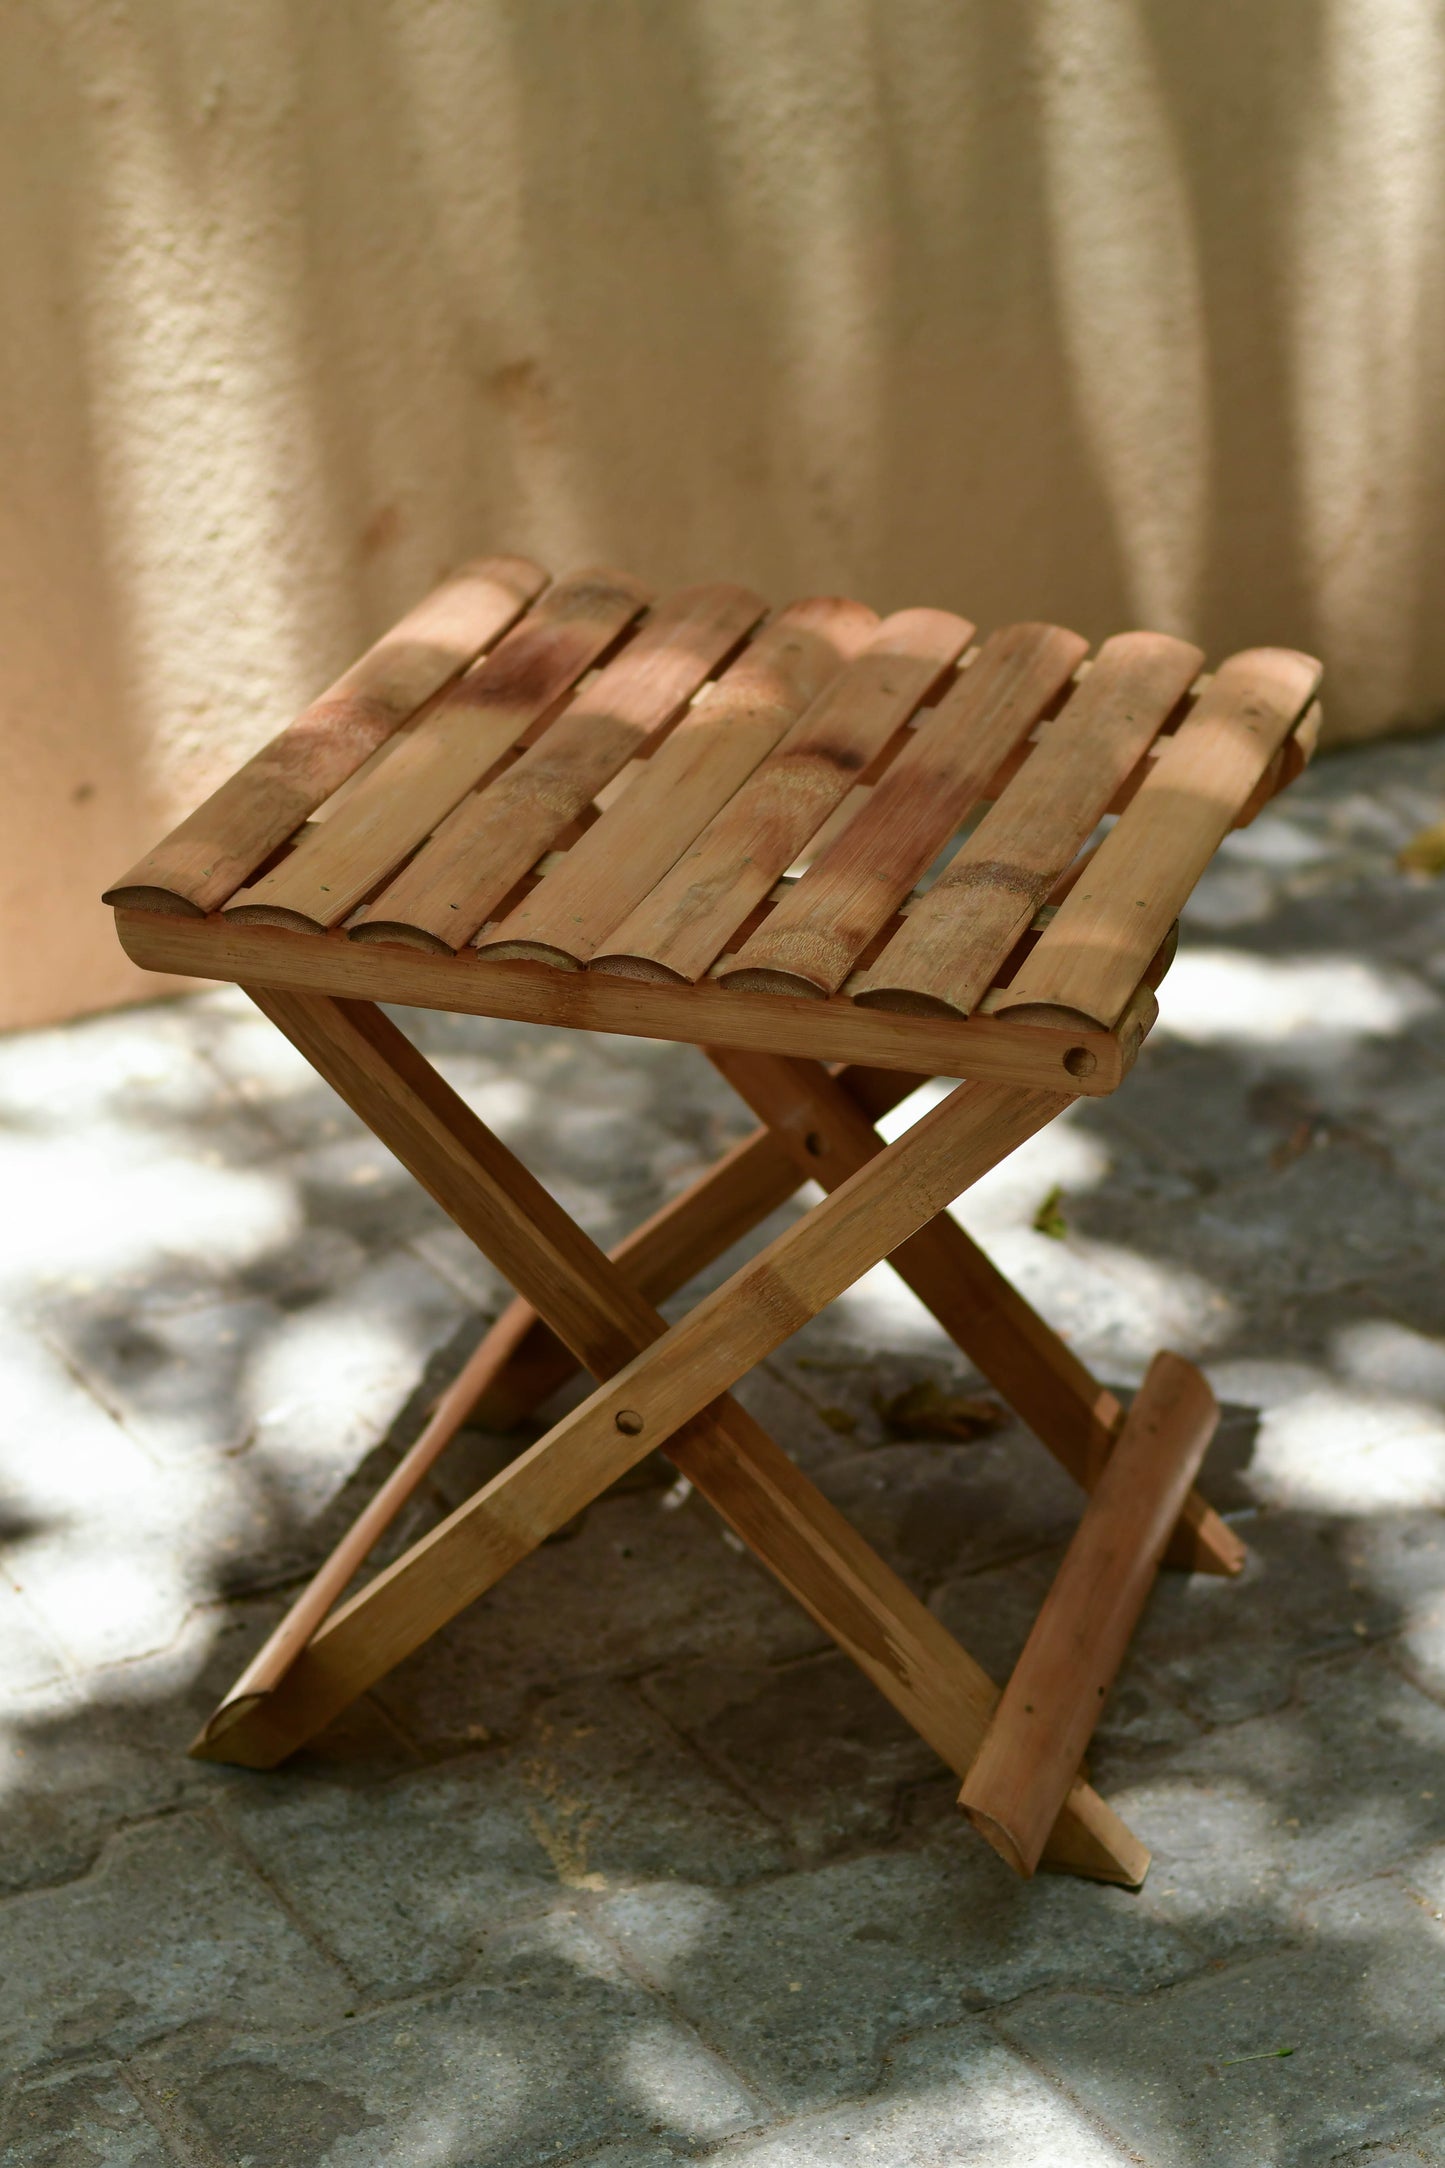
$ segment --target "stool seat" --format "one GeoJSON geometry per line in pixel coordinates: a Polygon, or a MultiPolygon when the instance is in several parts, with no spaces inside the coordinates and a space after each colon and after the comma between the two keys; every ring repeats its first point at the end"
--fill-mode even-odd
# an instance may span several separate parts
{"type": "Polygon", "coordinates": [[[656,598],[634,577],[595,567],[556,581],[522,557],[468,564],[405,618],[107,892],[126,951],[144,967],[237,980],[518,1289],[417,1441],[223,1702],[193,1751],[257,1767],[279,1762],[655,1446],[665,1452],[961,1777],[968,1817],[1020,1874],[1045,1864],[1136,1886],[1148,1854],[1079,1773],[1082,1755],[1160,1561],[1231,1574],[1243,1546],[1191,1486],[1219,1413],[1201,1373],[1176,1354],[1157,1356],[1128,1414],[948,1214],[953,1199],[1080,1096],[1115,1090],[1153,1022],[1181,907],[1221,841],[1300,771],[1318,738],[1320,665],[1292,649],[1254,648],[1205,671],[1201,650],[1165,633],[1125,632],[1098,645],[1047,622],[978,630],[955,612],[813,597],[774,610],[744,586],[714,582],[656,598]],[[1014,1674],[1002,1693],[730,1395],[747,1370],[885,1257],[1082,1486],[1082,1521],[1014,1674]],[[758,1130],[606,1257],[420,1056],[376,1004],[388,1002],[695,1043],[760,1118],[758,1130]],[[581,1366],[598,1388],[446,1520],[354,1593],[355,1572],[467,1416],[504,1427],[536,1408],[581,1366]],[[811,1180],[824,1199],[670,1328],[655,1308],[811,1180]],[[922,1080],[967,1080],[888,1145],[873,1124],[922,1080]]]}
{"type": "MultiPolygon", "coordinates": [[[[1256,650],[1229,658],[1210,679],[1198,648],[1162,634],[1123,633],[1098,648],[1055,625],[1015,624],[986,635],[950,611],[909,608],[882,619],[858,602],[814,597],[769,615],[761,598],[730,583],[689,588],[652,607],[639,581],[594,569],[555,583],[523,560],[491,559],[470,567],[423,604],[105,894],[116,907],[344,938],[457,961],[461,969],[422,976],[352,961],[344,984],[382,998],[674,1038],[1113,1090],[1154,1016],[1148,980],[1184,900],[1223,836],[1301,769],[1318,727],[1318,664],[1289,650],[1256,650]],[[542,964],[552,981],[484,971],[477,964],[542,964]],[[1080,856],[1106,814],[1121,816],[1100,849],[1080,856]],[[784,1000],[817,1003],[819,1014],[788,1014],[784,1000]],[[554,983],[586,970],[591,992],[554,983]],[[924,1032],[885,1019],[930,1019],[924,1032]]],[[[142,932],[143,960],[161,968],[223,970],[221,963],[162,962],[142,932]]],[[[286,952],[230,946],[235,962],[286,952]]]]}

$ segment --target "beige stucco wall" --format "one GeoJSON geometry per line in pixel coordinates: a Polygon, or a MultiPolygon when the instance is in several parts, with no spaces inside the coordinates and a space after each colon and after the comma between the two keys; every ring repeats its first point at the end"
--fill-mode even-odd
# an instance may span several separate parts
{"type": "Polygon", "coordinates": [[[777,592],[843,586],[883,606],[927,598],[983,619],[1048,613],[1091,633],[1142,620],[1227,645],[1271,637],[1325,652],[1335,730],[1360,735],[1445,712],[1445,365],[1445,10],[1427,0],[432,0],[13,0],[0,11],[0,442],[0,733],[0,1021],[46,1019],[135,993],[95,891],[452,560],[485,547],[521,548],[557,565],[609,556],[665,582],[727,571],[777,592]]]}

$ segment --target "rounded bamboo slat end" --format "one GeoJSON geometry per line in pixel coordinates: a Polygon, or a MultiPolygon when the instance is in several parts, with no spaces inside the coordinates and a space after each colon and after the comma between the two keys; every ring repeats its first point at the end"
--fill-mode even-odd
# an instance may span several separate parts
{"type": "Polygon", "coordinates": [[[544,942],[521,939],[495,941],[479,940],[472,944],[476,952],[487,962],[515,961],[538,964],[557,970],[572,973],[580,972],[583,967],[579,959],[560,947],[544,942]]]}
{"type": "Polygon", "coordinates": [[[618,953],[594,957],[588,967],[590,971],[639,981],[675,985],[686,985],[693,983],[677,972],[646,956],[624,953],[618,953]]]}
{"type": "Polygon", "coordinates": [[[952,1020],[966,1020],[968,1012],[938,997],[904,987],[879,986],[863,987],[851,997],[857,1006],[900,1014],[952,1020]]]}
{"type": "Polygon", "coordinates": [[[103,891],[101,901],[114,908],[138,910],[185,918],[203,918],[206,914],[202,907],[176,891],[157,886],[126,882],[103,891]]]}
{"type": "Polygon", "coordinates": [[[822,1000],[828,998],[828,991],[800,974],[763,966],[744,966],[719,972],[718,984],[740,991],[822,1000]]]}
{"type": "Polygon", "coordinates": [[[237,905],[224,911],[221,916],[229,924],[266,926],[282,930],[323,936],[329,930],[322,922],[302,912],[278,905],[259,903],[237,905]]]}
{"type": "Polygon", "coordinates": [[[438,936],[420,927],[400,921],[380,919],[364,921],[347,929],[350,941],[371,944],[384,943],[403,946],[441,955],[452,955],[457,952],[438,936]]]}
{"type": "Polygon", "coordinates": [[[1028,1002],[1010,1007],[1005,999],[999,1002],[993,1013],[1014,1023],[1027,1024],[1059,1031],[1095,1032],[1112,1029],[1112,1022],[1090,1016],[1078,1009],[1050,1003],[1028,1002]]]}

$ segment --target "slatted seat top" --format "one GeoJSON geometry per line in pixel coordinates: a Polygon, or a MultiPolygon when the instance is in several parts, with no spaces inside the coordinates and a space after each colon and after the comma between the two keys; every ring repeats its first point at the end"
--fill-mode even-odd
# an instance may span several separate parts
{"type": "Polygon", "coordinates": [[[719,582],[656,598],[630,576],[592,569],[553,582],[526,559],[492,558],[470,565],[430,596],[109,890],[130,953],[159,966],[275,982],[276,969],[337,990],[684,1037],[764,1044],[771,1014],[780,1050],[851,1051],[882,1031],[932,1047],[1010,1045],[1082,1049],[1068,1074],[1109,1089],[1128,1062],[1098,1065],[1099,1034],[1138,1043],[1176,916],[1220,841],[1304,766],[1318,732],[1318,663],[1290,649],[1251,649],[1207,672],[1201,650],[1167,634],[1127,632],[1098,646],[1059,626],[1026,622],[984,632],[951,611],[915,607],[882,618],[858,601],[814,597],[775,611],[745,587],[719,582]],[[158,937],[157,920],[204,922],[185,942],[158,937]],[[398,951],[436,960],[421,976],[399,972],[398,951]]]}

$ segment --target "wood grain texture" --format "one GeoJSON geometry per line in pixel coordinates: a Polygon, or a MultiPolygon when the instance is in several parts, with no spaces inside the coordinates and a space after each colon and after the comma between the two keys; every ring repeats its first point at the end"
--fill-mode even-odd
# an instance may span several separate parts
{"type": "MultiPolygon", "coordinates": [[[[267,996],[267,1011],[465,1229],[503,1258],[593,1366],[616,1363],[630,1346],[644,1353],[666,1329],[657,1315],[380,1013],[365,1006],[267,996]]],[[[956,1771],[969,1768],[997,1697],[986,1675],[745,1412],[726,1398],[701,1413],[669,1446],[675,1460],[775,1574],[956,1771]]],[[[430,1630],[441,1587],[422,1605],[409,1565],[436,1542],[426,1538],[325,1624],[267,1689],[256,1690],[260,1659],[222,1706],[192,1751],[263,1767],[281,1758],[430,1630]]],[[[468,1502],[466,1558],[452,1542],[439,1546],[450,1610],[490,1584],[599,1489],[607,1478],[596,1461],[558,1446],[554,1432],[468,1502]]],[[[1050,1847],[1051,1863],[1106,1880],[1136,1882],[1147,1854],[1087,1786],[1076,1785],[1065,1805],[1050,1847]]],[[[647,1447],[614,1425],[601,1457],[620,1470],[647,1447]]]]}
{"type": "MultiPolygon", "coordinates": [[[[789,1142],[765,1125],[741,1141],[685,1191],[670,1199],[608,1254],[650,1301],[661,1304],[791,1197],[805,1178],[789,1142]]],[[[497,1361],[486,1357],[484,1339],[467,1367],[476,1377],[472,1407],[481,1426],[505,1430],[529,1413],[575,1373],[575,1360],[536,1312],[520,1299],[503,1312],[492,1332],[501,1335],[504,1327],[514,1334],[497,1361]]],[[[839,1081],[872,1122],[891,1109],[927,1079],[895,1071],[853,1067],[839,1071],[839,1081]]]]}
{"type": "MultiPolygon", "coordinates": [[[[662,1303],[771,1214],[800,1185],[785,1145],[764,1128],[738,1143],[690,1187],[664,1204],[609,1253],[612,1262],[651,1302],[662,1303]]],[[[480,1427],[505,1431],[531,1413],[576,1372],[576,1361],[531,1305],[519,1297],[496,1320],[458,1377],[470,1394],[468,1406],[480,1427]]],[[[901,1099],[915,1080],[888,1072],[901,1099]]]]}
{"type": "Polygon", "coordinates": [[[147,969],[641,1037],[749,1047],[932,1074],[1039,1084],[1069,1093],[1099,1094],[1115,1089],[1135,1057],[1138,1042],[1123,1025],[1118,1035],[1044,1030],[1011,1020],[914,1017],[862,1010],[846,999],[807,1001],[730,991],[708,981],[691,988],[555,970],[529,963],[494,963],[472,951],[448,957],[380,943],[372,945],[219,919],[193,922],[152,912],[117,912],[117,929],[126,954],[147,969]]]}
{"type": "Polygon", "coordinates": [[[1004,993],[995,1013],[1035,1003],[1056,1006],[1108,1026],[1116,1022],[1155,953],[1220,844],[1244,811],[1315,694],[1322,668],[1315,659],[1291,650],[1259,649],[1235,655],[1222,665],[1178,731],[1164,743],[1140,788],[1004,993]]]}
{"type": "Polygon", "coordinates": [[[582,689],[540,739],[488,787],[463,799],[428,843],[350,927],[352,939],[399,939],[430,948],[456,950],[465,944],[566,827],[589,807],[597,792],[673,723],[713,671],[766,612],[764,600],[741,587],[719,584],[686,590],[661,604],[613,661],[582,689]]]}
{"type": "MultiPolygon", "coordinates": [[[[890,1254],[888,1262],[950,1337],[1082,1487],[1092,1490],[1111,1452],[1123,1418],[1119,1402],[1017,1291],[951,1214],[943,1211],[890,1254]]],[[[872,1097],[875,1072],[849,1071],[835,1078],[819,1064],[796,1059],[708,1049],[712,1063],[790,1150],[796,1175],[811,1178],[830,1191],[886,1148],[872,1125],[881,1110],[859,1103],[872,1097]]],[[[1233,1576],[1241,1570],[1245,1550],[1234,1533],[1196,1491],[1185,1500],[1169,1559],[1191,1570],[1233,1576]]]]}
{"type": "Polygon", "coordinates": [[[475,945],[492,959],[525,958],[573,971],[587,963],[614,929],[658,881],[875,629],[877,616],[860,604],[826,596],[793,604],[762,630],[704,700],[691,710],[602,819],[571,847],[564,862],[497,926],[483,931],[475,945]]]}
{"type": "Polygon", "coordinates": [[[202,916],[227,901],[250,875],[425,702],[455,679],[516,620],[546,585],[546,573],[523,557],[493,557],[464,566],[395,625],[298,717],[250,759],[104,894],[112,904],[202,916]]]}
{"type": "Polygon", "coordinates": [[[290,925],[319,932],[340,923],[385,879],[527,730],[546,715],[646,605],[647,591],[628,576],[592,569],[563,580],[392,749],[324,823],[307,833],[281,864],[231,900],[226,912],[240,923],[290,925]]]}
{"type": "Polygon", "coordinates": [[[853,984],[854,998],[865,1005],[966,1015],[976,1006],[1061,872],[1082,847],[1105,808],[1197,676],[1204,657],[1196,647],[1161,635],[1134,633],[1109,639],[1059,715],[1043,727],[1038,744],[979,825],[873,965],[853,984]]]}
{"type": "MultiPolygon", "coordinates": [[[[964,1085],[905,1134],[882,1160],[864,1169],[742,1267],[670,1331],[619,1370],[512,1467],[553,1472],[561,1485],[559,1519],[567,1518],[626,1466],[673,1434],[974,1179],[1057,1114],[1067,1102],[1047,1093],[964,1085]]],[[[474,1521],[490,1526],[487,1509],[475,1501],[461,1508],[372,1584],[399,1590],[383,1639],[366,1659],[388,1669],[405,1651],[388,1638],[400,1631],[412,1647],[476,1594],[474,1521]]],[[[363,1598],[338,1611],[325,1633],[371,1645],[374,1629],[365,1624],[363,1598]]],[[[544,1510],[541,1494],[526,1488],[527,1509],[514,1524],[529,1531],[528,1549],[546,1530],[535,1517],[544,1510]]],[[[575,1346],[554,1294],[545,1288],[538,1305],[575,1346]]],[[[524,1262],[518,1284],[536,1300],[537,1268],[524,1262]]],[[[513,1277],[491,1239],[490,1254],[513,1277]]],[[[480,1548],[489,1557],[494,1547],[490,1534],[480,1548]]]]}
{"type": "Polygon", "coordinates": [[[867,802],[822,851],[741,949],[723,977],[724,983],[747,990],[829,994],[840,989],[865,948],[907,896],[978,800],[1005,758],[1026,738],[1088,650],[1082,637],[1051,625],[1021,624],[992,634],[937,707],[925,714],[910,741],[870,792],[867,802]]]}
{"type": "Polygon", "coordinates": [[[364,1005],[266,994],[255,997],[308,1058],[595,1372],[607,1381],[490,1484],[332,1615],[253,1723],[258,1749],[270,1758],[283,1733],[292,1747],[435,1631],[646,1452],[667,1442],[759,1360],[956,1193],[1067,1104],[1052,1094],[965,1085],[908,1131],[882,1162],[863,1169],[658,1339],[661,1321],[384,1018],[364,1005]],[[633,1317],[644,1350],[619,1367],[622,1315],[633,1317]],[[598,1298],[604,1283],[617,1297],[611,1308],[598,1298]]]}
{"type": "Polygon", "coordinates": [[[872,761],[962,654],[974,629],[968,622],[942,611],[909,610],[886,619],[849,665],[815,700],[664,876],[594,952],[594,969],[692,982],[702,977],[738,928],[846,795],[872,761]]]}
{"type": "Polygon", "coordinates": [[[1032,1875],[1092,1733],[1158,1569],[1163,1550],[1220,1416],[1213,1394],[1195,1366],[1165,1351],[1153,1361],[1001,1699],[983,1746],[965,1781],[959,1801],[979,1829],[1020,1875],[1032,1875]]]}

